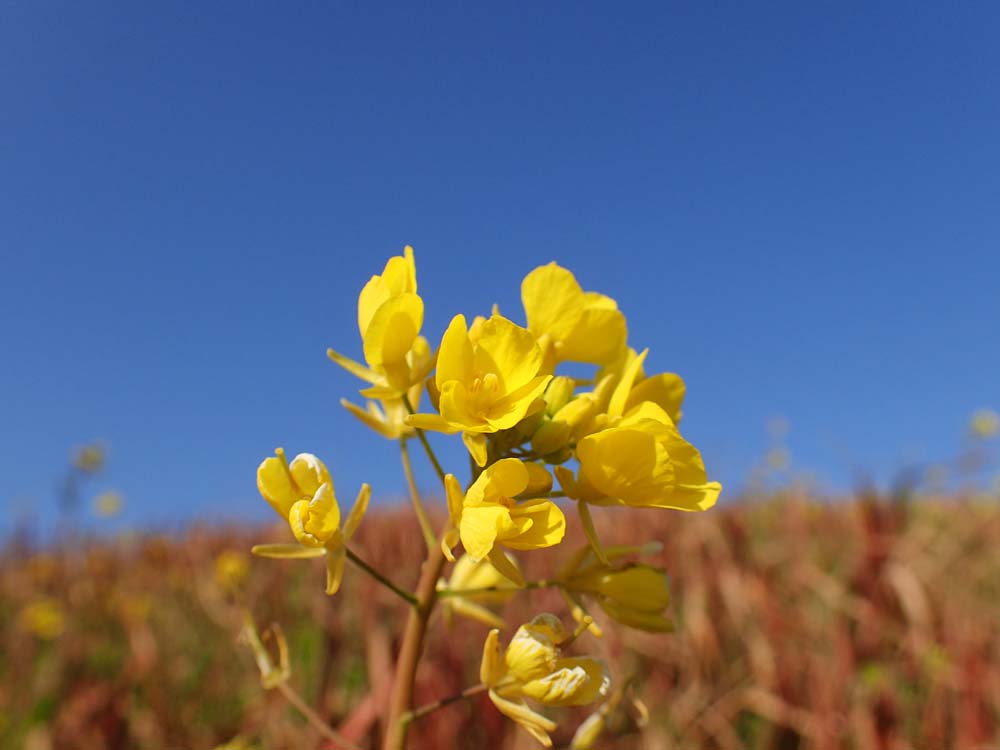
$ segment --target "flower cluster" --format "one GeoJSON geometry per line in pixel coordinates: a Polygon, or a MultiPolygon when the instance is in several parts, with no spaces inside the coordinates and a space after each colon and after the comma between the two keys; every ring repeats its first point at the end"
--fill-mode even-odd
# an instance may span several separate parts
{"type": "MultiPolygon", "coordinates": [[[[552,262],[528,273],[521,286],[525,325],[501,315],[496,306],[488,317],[453,316],[435,349],[423,335],[424,303],[418,292],[414,251],[408,246],[365,284],[357,300],[363,362],[328,349],[330,359],[363,381],[364,407],[342,400],[348,411],[380,436],[398,442],[414,505],[429,551],[416,592],[405,591],[366,564],[347,547],[367,508],[371,488],[365,484],[343,526],[330,473],[316,456],[303,452],[288,463],[281,449],[260,464],[256,479],[261,494],[287,523],[295,543],[258,545],[253,552],[268,557],[326,557],[328,594],[338,591],[347,559],[407,600],[414,625],[406,630],[417,655],[434,605],[441,603],[449,623],[458,614],[493,626],[485,642],[479,686],[499,709],[548,747],[554,723],[527,705],[564,706],[588,704],[607,692],[610,677],[603,662],[589,657],[564,657],[561,650],[582,632],[602,633],[585,608],[592,602],[617,623],[651,632],[669,632],[669,593],[665,571],[627,559],[647,551],[650,546],[604,547],[591,513],[592,506],[700,511],[714,506],[722,487],[708,478],[701,455],[679,431],[686,384],[675,373],[646,371],[647,350],[630,345],[626,318],[612,298],[583,289],[570,271],[552,262]],[[544,614],[519,627],[504,651],[498,638],[505,621],[495,610],[522,589],[559,588],[579,626],[571,635],[554,615],[544,614]],[[552,580],[526,581],[516,555],[560,545],[569,524],[564,509],[573,506],[589,545],[571,555],[552,580]],[[441,480],[448,511],[446,525],[436,533],[416,489],[406,443],[418,437],[441,480]],[[440,466],[426,433],[461,436],[473,473],[467,484],[440,466]],[[592,368],[588,377],[579,377],[581,363],[592,368]],[[443,576],[447,563],[455,563],[449,577],[443,576]]],[[[407,724],[435,707],[410,711],[414,666],[401,657],[386,748],[402,748],[407,724]]]]}

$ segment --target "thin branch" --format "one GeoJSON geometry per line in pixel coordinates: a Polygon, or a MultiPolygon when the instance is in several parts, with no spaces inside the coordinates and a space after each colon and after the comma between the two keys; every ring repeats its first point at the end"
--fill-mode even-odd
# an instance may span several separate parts
{"type": "Polygon", "coordinates": [[[347,558],[351,562],[412,606],[417,606],[418,601],[415,595],[400,588],[360,558],[349,548],[345,548],[347,558]]]}
{"type": "Polygon", "coordinates": [[[406,438],[400,438],[401,459],[414,510],[428,549],[429,550],[438,543],[425,508],[419,494],[414,475],[406,438]]]}
{"type": "MultiPolygon", "coordinates": [[[[423,429],[413,427],[428,456],[436,472],[443,483],[444,481],[445,473],[426,437],[423,429]]],[[[402,400],[407,410],[411,415],[416,413],[409,399],[408,395],[404,393],[402,396],[402,400]]]]}
{"type": "Polygon", "coordinates": [[[405,714],[402,718],[404,722],[409,723],[453,703],[475,696],[487,691],[490,688],[484,684],[478,684],[467,688],[460,692],[424,705],[405,714]]]}
{"type": "Polygon", "coordinates": [[[308,721],[319,733],[345,750],[363,750],[360,746],[350,741],[327,724],[306,702],[299,694],[284,681],[277,683],[276,687],[284,696],[308,721]]]}

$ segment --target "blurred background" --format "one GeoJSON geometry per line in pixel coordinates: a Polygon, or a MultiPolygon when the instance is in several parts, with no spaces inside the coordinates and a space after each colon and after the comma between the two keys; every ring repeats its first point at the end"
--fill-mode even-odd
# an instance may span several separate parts
{"type": "MultiPolygon", "coordinates": [[[[719,508],[701,519],[669,514],[655,521],[677,598],[678,635],[611,645],[648,658],[646,701],[664,717],[655,730],[612,747],[977,747],[994,740],[1000,709],[997,540],[1000,277],[1000,9],[994,3],[930,4],[505,4],[306,3],[291,7],[221,3],[122,4],[13,1],[0,10],[0,395],[0,529],[4,542],[0,733],[3,747],[213,747],[238,735],[251,747],[318,746],[314,735],[260,686],[229,618],[237,600],[290,629],[300,678],[332,722],[355,717],[392,646],[390,629],[359,658],[332,646],[385,615],[378,602],[349,613],[327,606],[310,565],[251,563],[244,553],[273,516],[254,488],[255,466],[277,446],[321,455],[345,498],[368,480],[386,520],[361,539],[366,553],[390,566],[408,549],[394,503],[407,492],[394,446],[362,428],[337,403],[358,384],[324,357],[327,346],[357,357],[356,293],[389,256],[413,245],[432,344],[454,313],[500,312],[523,324],[518,285],[528,270],[553,260],[573,270],[584,287],[615,297],[628,318],[632,345],[651,347],[649,370],[679,372],[687,382],[684,430],[725,488],[719,508]]],[[[426,690],[464,685],[442,647],[426,690]]],[[[433,742],[482,731],[456,708],[433,742]]],[[[435,441],[446,461],[465,461],[459,445],[435,441]]],[[[499,743],[523,741],[500,724],[488,736],[499,743]]],[[[437,479],[420,463],[418,484],[432,494],[437,479]]]]}

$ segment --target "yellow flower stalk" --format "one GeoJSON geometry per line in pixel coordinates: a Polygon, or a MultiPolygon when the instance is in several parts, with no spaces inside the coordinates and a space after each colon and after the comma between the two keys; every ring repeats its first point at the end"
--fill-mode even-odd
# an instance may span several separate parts
{"type": "Polygon", "coordinates": [[[256,555],[275,558],[301,558],[326,556],[327,566],[326,594],[333,595],[339,590],[346,559],[346,545],[359,526],[367,509],[371,491],[369,484],[363,484],[342,529],[340,525],[340,509],[334,491],[332,480],[324,464],[313,454],[300,454],[288,465],[280,448],[276,451],[277,457],[266,458],[258,470],[258,487],[265,498],[287,521],[299,545],[279,544],[256,545],[251,551],[256,555]]]}
{"type": "Polygon", "coordinates": [[[503,553],[501,547],[516,550],[538,549],[559,544],[565,533],[565,518],[561,510],[550,500],[540,498],[518,502],[515,498],[539,482],[538,467],[531,469],[519,459],[507,458],[496,462],[485,469],[464,495],[455,477],[448,474],[446,482],[452,533],[445,535],[446,555],[450,555],[450,547],[456,543],[455,530],[470,558],[475,561],[488,559],[499,572],[519,586],[525,584],[520,572],[503,553]]]}
{"type": "Polygon", "coordinates": [[[619,356],[625,346],[627,331],[625,319],[613,299],[594,292],[584,292],[571,272],[553,262],[532,270],[523,280],[521,291],[528,329],[542,342],[549,371],[560,361],[575,361],[599,364],[609,363],[619,356]]]}
{"type": "MultiPolygon", "coordinates": [[[[488,560],[477,561],[467,554],[458,559],[448,580],[440,579],[437,586],[446,620],[450,623],[453,615],[459,615],[478,621],[495,628],[501,629],[505,627],[505,621],[498,615],[489,609],[488,605],[501,605],[509,601],[518,588],[497,570],[488,560]],[[473,591],[477,592],[458,596],[447,596],[448,591],[473,591]],[[497,589],[497,591],[478,591],[481,589],[497,589]]],[[[516,567],[517,563],[511,556],[507,555],[509,562],[516,567]]]]}
{"type": "Polygon", "coordinates": [[[396,397],[412,385],[426,377],[433,365],[433,357],[428,357],[429,347],[425,339],[419,335],[423,324],[424,304],[417,292],[416,272],[412,246],[405,246],[404,255],[390,258],[381,274],[372,276],[359,295],[358,306],[358,323],[367,367],[330,349],[326,352],[332,360],[356,376],[371,383],[372,387],[361,392],[372,398],[396,397]]]}
{"type": "Polygon", "coordinates": [[[440,414],[419,414],[408,417],[408,424],[414,427],[454,434],[461,432],[466,446],[479,466],[484,466],[487,460],[486,435],[513,427],[525,417],[546,388],[551,376],[539,374],[542,363],[542,354],[532,334],[503,317],[495,314],[481,324],[475,342],[470,338],[465,318],[462,314],[454,317],[444,335],[438,353],[435,385],[439,395],[438,402],[440,414]]]}
{"type": "Polygon", "coordinates": [[[526,701],[530,700],[548,706],[570,706],[585,705],[606,694],[610,683],[606,667],[600,660],[587,657],[561,657],[561,647],[572,640],[574,636],[566,632],[558,618],[548,613],[539,615],[519,628],[506,649],[501,651],[498,629],[491,630],[485,642],[480,672],[481,681],[488,687],[490,699],[499,710],[527,731],[544,747],[552,747],[549,733],[555,729],[555,723],[530,708],[526,701]]]}

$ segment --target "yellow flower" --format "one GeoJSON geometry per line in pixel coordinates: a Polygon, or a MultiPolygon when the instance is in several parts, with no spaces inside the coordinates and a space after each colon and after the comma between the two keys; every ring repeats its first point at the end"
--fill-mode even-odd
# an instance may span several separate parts
{"type": "Polygon", "coordinates": [[[479,466],[486,465],[486,434],[512,428],[525,417],[546,388],[551,376],[538,374],[542,364],[542,354],[532,334],[499,315],[493,315],[481,325],[475,342],[470,338],[464,315],[457,315],[451,322],[442,339],[438,354],[435,383],[439,396],[439,415],[429,414],[411,415],[407,421],[414,427],[450,433],[462,432],[465,443],[479,466]]]}
{"type": "Polygon", "coordinates": [[[215,578],[218,585],[225,589],[234,590],[238,589],[246,577],[249,571],[249,561],[245,555],[235,550],[225,550],[216,557],[214,563],[215,578]]]}
{"type": "MultiPolygon", "coordinates": [[[[448,581],[440,580],[437,586],[445,616],[450,623],[453,614],[461,615],[478,621],[493,627],[501,629],[506,625],[502,619],[485,605],[498,605],[507,603],[517,589],[516,585],[500,574],[488,560],[476,561],[467,554],[459,558],[448,581]],[[446,592],[477,592],[461,595],[450,595],[446,592]],[[494,591],[479,591],[482,589],[497,589],[494,591]]],[[[508,561],[516,567],[516,561],[507,554],[508,561]]]]}
{"type": "Polygon", "coordinates": [[[65,616],[62,605],[57,600],[47,597],[34,600],[20,611],[18,619],[22,628],[43,640],[53,640],[61,635],[65,628],[65,616]]]}
{"type": "Polygon", "coordinates": [[[113,490],[100,493],[94,500],[94,509],[97,514],[104,517],[112,517],[118,514],[121,510],[123,503],[123,499],[121,494],[113,490]]]}
{"type": "Polygon", "coordinates": [[[556,362],[567,360],[603,364],[613,361],[625,346],[627,331],[625,319],[613,299],[594,292],[584,292],[571,272],[553,262],[532,270],[522,282],[522,300],[526,313],[528,329],[543,343],[549,372],[556,362]]]}
{"type": "Polygon", "coordinates": [[[104,447],[100,444],[95,442],[81,447],[76,450],[72,460],[75,467],[82,472],[90,474],[95,473],[102,468],[106,460],[104,447]]]}
{"type": "Polygon", "coordinates": [[[342,528],[340,526],[340,510],[329,473],[323,463],[312,454],[300,454],[289,464],[285,463],[283,451],[279,447],[276,458],[267,458],[258,468],[258,486],[262,494],[287,521],[299,545],[281,544],[254,545],[252,552],[259,556],[277,558],[302,558],[326,556],[327,566],[326,594],[333,595],[339,590],[346,558],[346,544],[359,526],[367,509],[371,491],[369,484],[363,484],[352,509],[342,528]]]}
{"type": "Polygon", "coordinates": [[[606,563],[587,504],[666,508],[690,511],[706,510],[714,505],[721,491],[720,483],[709,482],[700,453],[681,436],[670,417],[653,402],[644,402],[633,408],[625,418],[615,418],[614,425],[587,436],[576,445],[576,454],[580,467],[577,477],[565,466],[555,466],[556,476],[568,497],[576,500],[584,529],[599,559],[606,563]]]}
{"type": "Polygon", "coordinates": [[[673,623],[663,614],[671,601],[666,574],[663,570],[640,564],[634,564],[613,568],[599,563],[577,571],[565,579],[565,586],[570,592],[591,595],[612,619],[624,625],[649,632],[668,632],[673,630],[673,623]]]}
{"type": "Polygon", "coordinates": [[[996,436],[1000,430],[1000,415],[995,411],[991,409],[980,409],[975,412],[970,421],[970,430],[974,437],[982,439],[988,439],[996,436]]]}
{"type": "Polygon", "coordinates": [[[505,651],[501,652],[498,629],[491,630],[485,642],[480,672],[481,681],[488,686],[490,699],[499,710],[526,730],[545,747],[552,747],[549,733],[555,729],[555,723],[532,710],[526,702],[526,698],[547,706],[575,706],[590,703],[606,693],[610,683],[605,665],[599,660],[586,657],[561,657],[561,647],[576,637],[564,630],[559,619],[550,614],[541,614],[519,628],[505,651]]]}
{"type": "Polygon", "coordinates": [[[565,533],[565,516],[552,501],[540,498],[517,502],[514,498],[530,489],[542,486],[538,471],[547,474],[539,465],[526,464],[515,457],[500,460],[486,468],[463,496],[458,480],[452,475],[445,476],[452,532],[446,535],[443,543],[447,556],[451,555],[450,548],[456,542],[454,530],[458,530],[458,535],[469,557],[476,561],[488,559],[499,572],[520,586],[525,583],[519,571],[504,554],[500,547],[516,550],[538,549],[559,544],[565,533]]]}
{"type": "Polygon", "coordinates": [[[418,296],[413,249],[406,245],[403,256],[390,257],[381,275],[372,276],[359,295],[358,306],[358,324],[362,339],[366,367],[330,349],[326,352],[330,358],[353,374],[373,385],[362,394],[372,398],[397,397],[412,384],[421,380],[428,374],[433,362],[421,355],[429,349],[426,340],[419,336],[423,321],[424,307],[422,299],[418,296]]]}

